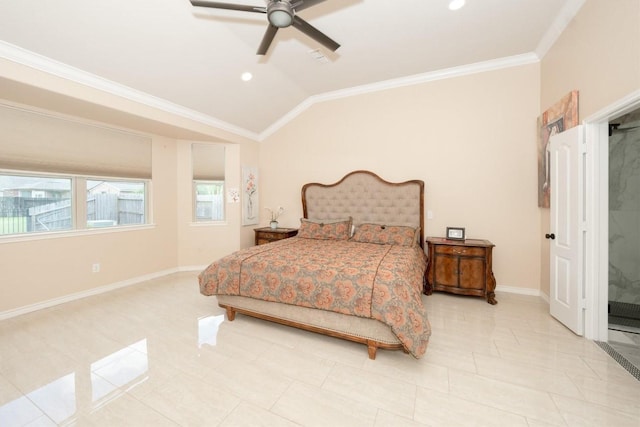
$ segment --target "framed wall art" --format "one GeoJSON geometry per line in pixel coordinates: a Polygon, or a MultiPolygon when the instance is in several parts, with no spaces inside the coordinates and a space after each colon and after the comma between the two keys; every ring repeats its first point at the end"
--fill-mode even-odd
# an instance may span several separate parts
{"type": "Polygon", "coordinates": [[[242,196],[242,225],[250,225],[257,224],[259,220],[259,212],[258,175],[257,168],[251,167],[243,167],[242,170],[243,187],[242,196]]]}
{"type": "Polygon", "coordinates": [[[574,90],[565,96],[559,101],[543,113],[538,119],[537,157],[538,163],[538,207],[550,208],[550,163],[549,138],[555,134],[559,133],[578,125],[578,91],[574,90]]]}

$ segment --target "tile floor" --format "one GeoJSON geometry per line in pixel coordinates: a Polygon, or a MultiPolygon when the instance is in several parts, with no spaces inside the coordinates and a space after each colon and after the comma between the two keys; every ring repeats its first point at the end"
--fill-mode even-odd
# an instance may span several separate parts
{"type": "Polygon", "coordinates": [[[291,426],[300,425],[333,426],[551,426],[640,426],[640,383],[593,342],[575,336],[548,315],[548,306],[541,298],[499,293],[497,306],[488,305],[481,299],[441,294],[425,297],[434,331],[426,356],[418,361],[401,352],[379,351],[376,361],[368,360],[365,346],[240,316],[229,323],[213,298],[199,295],[195,273],[180,273],[0,322],[0,425],[4,427],[68,425],[109,426],[291,426]]]}

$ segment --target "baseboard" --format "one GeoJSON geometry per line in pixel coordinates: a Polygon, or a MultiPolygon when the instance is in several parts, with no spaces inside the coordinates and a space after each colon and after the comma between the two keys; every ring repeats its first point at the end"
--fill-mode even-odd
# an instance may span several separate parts
{"type": "Polygon", "coordinates": [[[550,299],[549,295],[545,294],[547,293],[541,292],[540,291],[540,295],[547,303],[548,304],[550,303],[550,299]]]}
{"type": "Polygon", "coordinates": [[[108,292],[117,289],[129,286],[168,275],[184,270],[177,268],[173,268],[133,278],[80,292],[71,294],[45,301],[5,311],[0,313],[0,321],[25,314],[84,298],[108,292]]]}
{"type": "Polygon", "coordinates": [[[517,294],[532,296],[544,297],[540,290],[536,289],[509,286],[497,285],[495,291],[497,292],[501,292],[517,294]]]}
{"type": "Polygon", "coordinates": [[[205,268],[206,270],[207,265],[200,265],[196,266],[183,266],[178,268],[178,271],[182,272],[186,272],[203,271],[205,268]]]}

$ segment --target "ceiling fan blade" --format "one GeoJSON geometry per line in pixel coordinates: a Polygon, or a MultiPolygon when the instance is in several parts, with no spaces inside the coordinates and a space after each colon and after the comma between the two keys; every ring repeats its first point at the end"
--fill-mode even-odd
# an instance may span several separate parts
{"type": "Polygon", "coordinates": [[[295,5],[294,8],[296,12],[306,9],[320,3],[324,2],[326,0],[303,0],[300,5],[295,5]]]}
{"type": "Polygon", "coordinates": [[[193,6],[213,8],[222,9],[244,11],[249,12],[266,13],[266,7],[251,6],[245,5],[240,5],[227,3],[207,1],[193,0],[189,0],[193,6]]]}
{"type": "Polygon", "coordinates": [[[257,52],[258,55],[265,55],[269,48],[279,28],[275,26],[270,24],[265,33],[262,40],[257,52]]]}
{"type": "Polygon", "coordinates": [[[293,21],[293,26],[313,39],[332,51],[336,50],[341,46],[339,44],[311,25],[305,21],[297,15],[295,15],[293,21]]]}

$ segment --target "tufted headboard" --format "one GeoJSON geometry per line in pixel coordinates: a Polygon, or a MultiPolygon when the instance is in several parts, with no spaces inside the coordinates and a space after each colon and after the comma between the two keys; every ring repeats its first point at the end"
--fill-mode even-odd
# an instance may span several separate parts
{"type": "Polygon", "coordinates": [[[388,225],[402,225],[416,227],[420,226],[420,245],[424,246],[424,182],[420,180],[414,180],[398,183],[394,183],[386,181],[370,171],[359,170],[349,173],[339,181],[333,184],[307,183],[302,188],[303,218],[314,219],[338,219],[352,217],[354,226],[364,223],[372,223],[388,225]]]}

